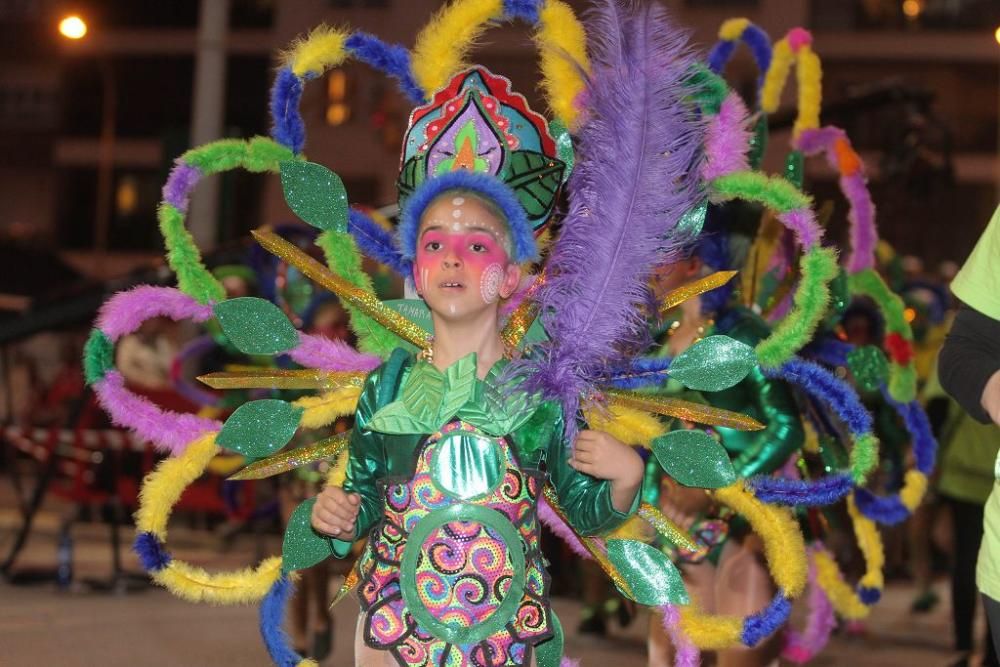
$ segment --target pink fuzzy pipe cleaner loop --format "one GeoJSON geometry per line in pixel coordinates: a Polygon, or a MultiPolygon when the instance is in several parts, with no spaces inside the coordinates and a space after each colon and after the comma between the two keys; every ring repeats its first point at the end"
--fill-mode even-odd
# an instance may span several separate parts
{"type": "Polygon", "coordinates": [[[782,657],[797,664],[805,664],[817,655],[826,645],[836,625],[836,619],[833,607],[828,597],[818,582],[816,568],[811,555],[818,551],[827,551],[821,544],[810,546],[809,587],[808,605],[810,610],[805,628],[802,633],[790,628],[786,635],[786,644],[783,650],[782,657]]]}
{"type": "Polygon", "coordinates": [[[700,663],[700,652],[688,639],[680,629],[680,614],[678,608],[674,605],[665,605],[659,608],[662,615],[662,623],[674,647],[675,655],[675,667],[697,667],[700,663]]]}
{"type": "Polygon", "coordinates": [[[149,286],[143,285],[115,295],[101,307],[96,326],[112,341],[134,332],[146,321],[155,317],[167,317],[176,321],[190,319],[196,322],[203,322],[213,317],[212,306],[198,303],[195,299],[174,288],[149,286]]]}
{"type": "Polygon", "coordinates": [[[702,169],[702,175],[705,180],[710,181],[721,176],[749,169],[747,157],[751,136],[748,126],[749,122],[749,114],[739,95],[734,92],[728,95],[723,102],[717,115],[713,117],[706,133],[705,158],[702,169]]]}
{"type": "Polygon", "coordinates": [[[379,356],[360,353],[342,340],[333,340],[323,336],[300,333],[299,337],[300,341],[299,345],[288,353],[293,360],[304,367],[333,372],[344,371],[370,371],[376,369],[381,363],[379,356]]]}
{"type": "Polygon", "coordinates": [[[132,431],[141,439],[150,441],[156,449],[175,455],[183,453],[187,445],[206,432],[217,431],[222,427],[220,422],[190,414],[177,413],[160,408],[147,399],[137,395],[126,388],[123,376],[118,371],[109,371],[104,377],[93,385],[98,401],[111,417],[113,422],[132,431]]]}

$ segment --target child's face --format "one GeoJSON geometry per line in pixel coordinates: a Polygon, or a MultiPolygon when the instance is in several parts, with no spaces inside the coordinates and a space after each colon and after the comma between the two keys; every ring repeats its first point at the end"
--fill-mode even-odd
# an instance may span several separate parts
{"type": "Polygon", "coordinates": [[[444,194],[426,209],[420,224],[414,268],[414,279],[417,290],[432,311],[448,319],[460,319],[476,315],[489,308],[495,309],[499,300],[512,294],[519,280],[519,268],[511,262],[506,248],[509,242],[506,226],[479,198],[458,194],[444,194]]]}

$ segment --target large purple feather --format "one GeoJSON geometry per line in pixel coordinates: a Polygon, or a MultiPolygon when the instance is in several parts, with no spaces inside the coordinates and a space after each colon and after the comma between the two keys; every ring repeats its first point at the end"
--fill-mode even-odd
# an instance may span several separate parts
{"type": "Polygon", "coordinates": [[[570,439],[575,433],[575,417],[581,397],[589,394],[610,366],[621,365],[623,350],[635,350],[646,339],[644,309],[648,296],[646,281],[652,268],[674,256],[680,243],[670,235],[682,215],[700,201],[699,178],[706,127],[685,99],[692,91],[685,86],[692,59],[685,35],[670,24],[663,9],[654,3],[625,7],[613,0],[601,3],[589,16],[587,34],[591,37],[592,73],[585,96],[587,120],[577,137],[577,164],[569,182],[570,208],[546,269],[549,280],[538,292],[544,323],[552,341],[537,357],[521,366],[527,377],[526,387],[562,401],[570,439]]]}

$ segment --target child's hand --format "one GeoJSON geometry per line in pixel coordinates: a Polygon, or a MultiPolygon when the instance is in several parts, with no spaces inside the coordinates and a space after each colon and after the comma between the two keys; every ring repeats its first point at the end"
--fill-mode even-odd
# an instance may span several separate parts
{"type": "Polygon", "coordinates": [[[342,539],[353,539],[355,535],[355,521],[359,513],[360,497],[355,493],[348,494],[342,488],[335,486],[328,486],[318,495],[311,514],[311,525],[318,532],[342,539]]]}
{"type": "Polygon", "coordinates": [[[604,479],[627,485],[640,485],[643,477],[644,467],[641,457],[630,447],[603,431],[585,430],[579,432],[574,444],[573,453],[569,463],[574,469],[600,479],[604,479]]]}

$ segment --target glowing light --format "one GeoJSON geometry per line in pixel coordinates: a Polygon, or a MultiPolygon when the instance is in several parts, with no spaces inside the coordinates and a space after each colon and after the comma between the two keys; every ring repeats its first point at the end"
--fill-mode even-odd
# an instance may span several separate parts
{"type": "Polygon", "coordinates": [[[922,10],[922,3],[918,0],[905,0],[902,5],[903,12],[907,17],[912,19],[918,17],[922,10]]]}
{"type": "Polygon", "coordinates": [[[87,25],[82,18],[76,15],[71,15],[62,19],[58,26],[59,33],[67,38],[76,40],[84,37],[87,32],[87,25]]]}
{"type": "Polygon", "coordinates": [[[995,32],[994,35],[995,39],[998,44],[1000,44],[1000,27],[998,27],[995,32]]]}
{"type": "Polygon", "coordinates": [[[916,318],[917,314],[915,308],[906,308],[904,311],[904,318],[908,323],[912,323],[916,318]]]}

